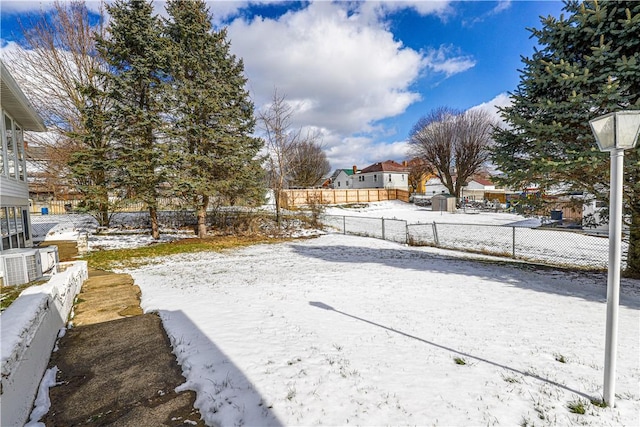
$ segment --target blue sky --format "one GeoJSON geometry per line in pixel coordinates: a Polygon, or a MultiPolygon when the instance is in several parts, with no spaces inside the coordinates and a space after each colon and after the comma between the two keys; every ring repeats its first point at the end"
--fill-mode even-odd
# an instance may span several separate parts
{"type": "MultiPolygon", "coordinates": [[[[216,27],[227,26],[233,52],[244,60],[249,90],[257,108],[264,108],[276,88],[294,106],[294,126],[320,132],[326,152],[333,168],[365,167],[372,163],[389,159],[402,160],[407,157],[407,140],[411,129],[418,119],[433,109],[442,106],[464,109],[480,106],[493,111],[492,105],[508,103],[506,93],[515,89],[519,81],[520,56],[532,56],[535,43],[526,27],[541,27],[539,16],[560,16],[562,5],[561,1],[369,1],[335,2],[329,1],[291,2],[217,1],[209,3],[216,27]]],[[[16,19],[30,11],[51,8],[48,1],[1,1],[1,34],[3,51],[15,49],[16,19]]],[[[165,14],[163,1],[154,1],[158,14],[165,14]]],[[[90,8],[97,9],[100,2],[86,2],[90,8]]]]}

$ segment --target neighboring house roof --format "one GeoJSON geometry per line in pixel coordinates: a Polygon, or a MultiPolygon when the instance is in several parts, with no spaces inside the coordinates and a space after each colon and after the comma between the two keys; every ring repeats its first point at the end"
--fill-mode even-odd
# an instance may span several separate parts
{"type": "Polygon", "coordinates": [[[332,175],[331,175],[330,179],[334,179],[337,178],[340,173],[344,173],[348,176],[353,175],[354,171],[351,169],[336,169],[332,175]]]}
{"type": "Polygon", "coordinates": [[[382,162],[376,163],[367,167],[362,169],[360,173],[383,172],[389,172],[404,173],[408,172],[408,168],[400,163],[390,160],[382,162]]]}
{"type": "Polygon", "coordinates": [[[8,113],[23,129],[31,131],[46,131],[46,127],[42,119],[33,108],[22,91],[1,60],[0,61],[0,74],[1,86],[0,88],[2,108],[8,112],[8,113]]]}
{"type": "Polygon", "coordinates": [[[477,178],[473,178],[469,181],[474,181],[484,186],[494,186],[495,184],[489,180],[488,179],[480,178],[475,177],[477,178]]]}

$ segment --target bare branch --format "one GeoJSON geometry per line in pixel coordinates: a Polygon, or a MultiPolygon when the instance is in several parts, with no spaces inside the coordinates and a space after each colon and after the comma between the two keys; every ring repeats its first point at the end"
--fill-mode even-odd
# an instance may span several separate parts
{"type": "Polygon", "coordinates": [[[461,188],[471,176],[480,170],[488,158],[488,150],[491,140],[491,134],[494,124],[489,114],[481,110],[472,110],[461,112],[445,107],[440,107],[418,121],[413,130],[409,141],[411,154],[419,159],[435,173],[451,194],[459,198],[461,188]]]}

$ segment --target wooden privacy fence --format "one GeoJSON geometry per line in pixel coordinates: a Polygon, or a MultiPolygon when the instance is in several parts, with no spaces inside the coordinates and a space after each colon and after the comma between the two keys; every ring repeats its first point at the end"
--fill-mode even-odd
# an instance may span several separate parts
{"type": "MultiPolygon", "coordinates": [[[[398,189],[355,189],[343,190],[321,189],[302,189],[300,190],[283,190],[281,196],[282,208],[292,208],[306,206],[314,203],[331,204],[365,203],[389,200],[398,200],[409,202],[410,191],[398,189]]],[[[30,214],[47,214],[52,215],[76,212],[81,205],[81,200],[61,200],[39,201],[30,201],[30,214]]],[[[146,210],[144,203],[122,200],[116,210],[122,212],[134,212],[146,210]]],[[[159,210],[180,210],[184,208],[179,199],[159,198],[159,210]]]]}
{"type": "Polygon", "coordinates": [[[400,200],[408,203],[410,194],[408,190],[394,189],[351,189],[347,190],[323,189],[302,189],[298,190],[283,190],[281,194],[281,203],[284,208],[293,208],[308,205],[315,203],[326,204],[338,204],[365,203],[392,200],[400,200]]]}

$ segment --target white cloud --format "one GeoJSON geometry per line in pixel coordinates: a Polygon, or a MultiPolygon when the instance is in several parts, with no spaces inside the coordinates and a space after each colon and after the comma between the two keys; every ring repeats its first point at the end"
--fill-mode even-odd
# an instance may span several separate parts
{"type": "Polygon", "coordinates": [[[409,9],[414,11],[421,16],[434,15],[439,16],[442,20],[446,20],[448,16],[452,15],[454,12],[450,1],[418,0],[409,1],[405,0],[386,0],[382,1],[366,1],[357,3],[357,8],[361,16],[368,20],[372,21],[384,19],[385,15],[403,10],[409,9]]]}
{"type": "Polygon", "coordinates": [[[53,8],[54,4],[54,0],[32,1],[2,0],[0,7],[3,14],[16,13],[34,12],[42,10],[45,11],[53,8]]]}
{"type": "Polygon", "coordinates": [[[497,15],[511,8],[512,0],[499,0],[496,6],[483,14],[468,21],[465,20],[463,23],[464,25],[469,26],[485,21],[489,17],[497,15]]]}
{"type": "Polygon", "coordinates": [[[503,0],[498,2],[498,3],[490,13],[493,15],[498,14],[509,9],[511,6],[511,0],[503,0]]]}
{"type": "Polygon", "coordinates": [[[452,46],[446,46],[421,52],[405,47],[388,29],[383,14],[401,8],[411,8],[422,14],[440,14],[449,10],[449,2],[337,2],[317,1],[300,10],[291,11],[276,19],[258,17],[250,21],[239,18],[228,24],[228,34],[233,52],[244,60],[249,89],[258,109],[269,102],[275,89],[288,100],[295,110],[294,123],[295,127],[312,126],[322,129],[329,159],[334,167],[348,167],[353,163],[366,164],[388,159],[403,160],[405,155],[404,143],[375,143],[385,130],[380,128],[378,121],[403,114],[409,106],[421,99],[421,94],[411,88],[426,70],[450,76],[473,67],[476,62],[470,57],[459,54],[452,46]]]}
{"type": "MultiPolygon", "coordinates": [[[[54,7],[55,0],[2,0],[0,7],[2,14],[18,14],[36,12],[52,10],[54,7]]],[[[99,12],[103,6],[102,1],[92,0],[87,0],[85,4],[88,10],[95,13],[99,13],[99,12]]],[[[113,0],[108,0],[104,2],[108,4],[113,3],[113,0]]]]}
{"type": "Polygon", "coordinates": [[[297,100],[308,107],[295,117],[301,123],[324,127],[345,133],[367,130],[372,122],[403,113],[409,105],[419,99],[419,95],[408,88],[420,74],[421,57],[418,52],[405,48],[381,27],[362,25],[340,5],[327,2],[315,2],[299,12],[288,13],[277,20],[269,19],[258,19],[248,22],[238,19],[229,26],[229,36],[234,51],[243,58],[251,90],[260,105],[270,98],[275,87],[290,100],[297,100]]]}
{"type": "Polygon", "coordinates": [[[392,160],[401,161],[407,159],[408,143],[405,141],[398,141],[390,143],[376,142],[372,138],[364,136],[351,136],[338,140],[335,145],[325,144],[325,150],[328,159],[334,168],[350,168],[355,164],[360,170],[374,163],[387,160],[392,160]]]}
{"type": "Polygon", "coordinates": [[[511,105],[511,99],[507,93],[501,93],[495,97],[491,100],[473,107],[469,110],[473,110],[477,109],[486,111],[493,116],[498,123],[503,123],[502,119],[498,110],[499,107],[506,107],[511,105]]]}
{"type": "Polygon", "coordinates": [[[450,45],[443,45],[436,49],[427,49],[424,60],[426,67],[437,73],[444,73],[447,78],[455,74],[461,73],[475,66],[477,62],[471,56],[459,54],[456,48],[450,45]]]}

